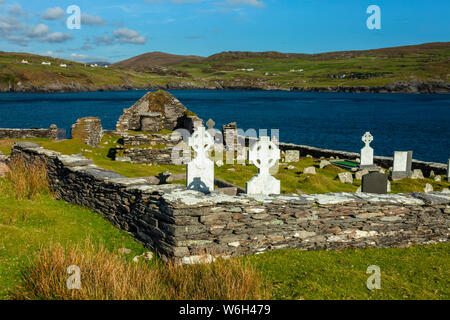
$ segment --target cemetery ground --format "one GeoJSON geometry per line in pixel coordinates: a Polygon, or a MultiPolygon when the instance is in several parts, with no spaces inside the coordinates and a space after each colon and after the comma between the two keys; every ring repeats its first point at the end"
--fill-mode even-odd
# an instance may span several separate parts
{"type": "MultiPolygon", "coordinates": [[[[142,164],[114,161],[108,157],[109,150],[116,146],[119,136],[105,134],[99,147],[91,147],[79,141],[71,139],[57,142],[49,139],[34,139],[0,140],[0,151],[7,155],[11,152],[11,148],[15,141],[28,141],[37,143],[47,149],[56,151],[66,155],[80,154],[94,161],[94,164],[105,169],[113,171],[130,178],[155,176],[168,171],[172,174],[181,174],[186,172],[185,165],[142,164]]],[[[338,174],[347,171],[333,165],[329,165],[322,169],[318,168],[321,160],[305,157],[294,163],[280,163],[278,173],[273,176],[281,182],[281,193],[287,194],[292,193],[298,193],[315,194],[335,192],[356,192],[361,185],[361,180],[354,179],[352,184],[344,184],[338,179],[338,174]],[[314,166],[317,174],[303,174],[304,168],[314,166]]],[[[245,189],[246,182],[256,175],[258,169],[247,161],[245,165],[237,164],[231,165],[215,166],[215,177],[221,179],[245,189]]],[[[423,179],[404,179],[397,181],[391,181],[392,193],[423,192],[427,183],[432,185],[434,191],[441,191],[445,188],[450,188],[450,183],[443,178],[439,182],[427,177],[423,179]]],[[[177,181],[172,181],[169,183],[176,183],[185,184],[185,179],[177,181]]]]}
{"type": "Polygon", "coordinates": [[[46,190],[28,198],[18,199],[14,192],[12,182],[5,178],[0,180],[0,299],[260,299],[450,299],[450,290],[448,286],[450,244],[443,244],[394,249],[365,249],[337,251],[316,251],[284,250],[252,256],[217,261],[211,264],[176,267],[164,264],[155,256],[148,262],[141,257],[137,264],[132,259],[147,250],[125,232],[116,228],[100,215],[87,209],[55,200],[46,190]],[[66,290],[66,267],[73,264],[78,265],[82,272],[82,291],[78,292],[66,290]],[[381,269],[381,290],[369,291],[366,287],[368,265],[378,265],[381,269]]]}
{"type": "MultiPolygon", "coordinates": [[[[322,251],[281,250],[263,254],[218,261],[211,264],[178,267],[164,264],[155,256],[147,261],[142,256],[137,264],[132,259],[148,251],[125,232],[117,229],[99,214],[82,207],[53,199],[44,183],[36,189],[35,194],[21,194],[15,186],[17,182],[8,177],[0,181],[0,299],[228,299],[450,299],[450,290],[448,284],[450,265],[449,258],[450,244],[442,244],[392,249],[354,249],[339,251],[322,251]],[[66,268],[73,264],[81,266],[83,291],[75,292],[66,289],[66,268]],[[381,290],[369,291],[366,287],[368,265],[378,265],[381,270],[381,290]]],[[[173,173],[185,173],[184,166],[164,165],[148,165],[114,162],[107,157],[110,148],[115,146],[118,136],[105,136],[97,149],[72,140],[57,142],[44,139],[29,139],[47,148],[66,154],[81,153],[102,167],[129,177],[150,176],[169,170],[173,173]]],[[[303,168],[318,164],[317,160],[303,157],[299,162],[281,167],[276,177],[282,180],[283,193],[299,190],[309,193],[322,193],[334,191],[356,191],[360,183],[342,184],[335,176],[344,169],[331,166],[321,169],[316,168],[317,175],[302,175],[303,168]],[[284,169],[291,165],[295,168],[284,169]]],[[[253,166],[226,165],[215,169],[217,177],[241,186],[257,172],[253,166]]],[[[427,181],[437,190],[450,185],[446,182],[436,182],[430,179],[417,180],[405,179],[400,182],[392,182],[392,192],[423,191],[423,186],[427,181]]],[[[14,140],[0,141],[0,150],[7,155],[14,140]]]]}

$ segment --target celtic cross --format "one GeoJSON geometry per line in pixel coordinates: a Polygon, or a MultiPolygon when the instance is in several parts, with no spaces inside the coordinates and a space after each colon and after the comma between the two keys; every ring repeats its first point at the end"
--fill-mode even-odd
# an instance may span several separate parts
{"type": "Polygon", "coordinates": [[[373,137],[370,132],[367,132],[363,135],[362,140],[365,143],[366,147],[370,147],[370,143],[373,141],[373,137]]]}

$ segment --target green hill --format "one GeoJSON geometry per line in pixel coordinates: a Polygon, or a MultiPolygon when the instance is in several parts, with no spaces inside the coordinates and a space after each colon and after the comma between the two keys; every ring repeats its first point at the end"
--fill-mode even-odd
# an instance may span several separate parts
{"type": "Polygon", "coordinates": [[[450,42],[443,42],[409,46],[359,51],[348,51],[313,54],[305,54],[270,52],[224,52],[205,58],[193,56],[180,56],[161,53],[148,53],[116,63],[108,68],[100,67],[95,68],[79,63],[23,53],[0,53],[0,91],[38,91],[49,92],[101,90],[152,89],[160,88],[171,89],[248,89],[326,91],[383,92],[429,92],[446,93],[450,92],[450,42]],[[51,66],[41,65],[43,61],[53,62],[51,66]],[[22,59],[28,60],[31,64],[21,64],[22,59]],[[67,68],[60,67],[61,63],[69,64],[67,68]]]}

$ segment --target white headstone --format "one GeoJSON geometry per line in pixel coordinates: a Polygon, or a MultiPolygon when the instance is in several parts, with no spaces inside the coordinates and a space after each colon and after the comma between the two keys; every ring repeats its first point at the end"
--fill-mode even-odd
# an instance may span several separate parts
{"type": "Polygon", "coordinates": [[[412,173],[411,171],[412,159],[412,151],[396,151],[394,154],[394,161],[392,173],[392,179],[395,180],[404,179],[402,178],[410,177],[412,173]]]}
{"type": "Polygon", "coordinates": [[[246,185],[246,193],[250,195],[256,195],[260,194],[264,195],[275,194],[280,194],[280,181],[271,176],[269,172],[269,169],[277,164],[277,162],[280,158],[280,149],[266,136],[262,136],[260,140],[251,147],[249,154],[249,161],[255,165],[259,170],[258,175],[252,178],[246,185]]]}
{"type": "Polygon", "coordinates": [[[366,168],[373,167],[374,165],[373,160],[374,156],[374,152],[373,148],[370,147],[370,144],[373,140],[373,136],[369,133],[371,132],[367,132],[363,135],[362,140],[365,144],[365,145],[361,150],[360,168],[366,168]]]}
{"type": "Polygon", "coordinates": [[[189,145],[195,152],[195,158],[187,164],[187,185],[188,189],[204,192],[210,192],[214,190],[214,162],[208,158],[208,152],[214,145],[214,138],[207,132],[203,126],[197,126],[191,137],[189,139],[189,145]]]}

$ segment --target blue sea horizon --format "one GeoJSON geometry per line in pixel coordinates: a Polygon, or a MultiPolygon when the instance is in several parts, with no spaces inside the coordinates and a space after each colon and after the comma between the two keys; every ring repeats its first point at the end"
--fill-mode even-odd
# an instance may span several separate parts
{"type": "MultiPolygon", "coordinates": [[[[390,94],[344,93],[288,92],[280,91],[226,91],[204,90],[168,90],[190,110],[206,121],[211,117],[216,123],[216,128],[220,129],[222,125],[236,121],[240,129],[279,129],[280,141],[323,148],[355,152],[359,152],[364,145],[360,138],[367,130],[375,136],[372,145],[377,156],[393,156],[394,151],[404,151],[413,150],[415,159],[445,163],[450,157],[450,94],[390,94]]],[[[64,93],[52,94],[0,93],[0,128],[11,128],[49,127],[52,123],[66,129],[69,135],[71,125],[80,117],[95,116],[101,118],[104,129],[113,129],[124,108],[130,108],[146,91],[127,91],[64,93]]]]}

